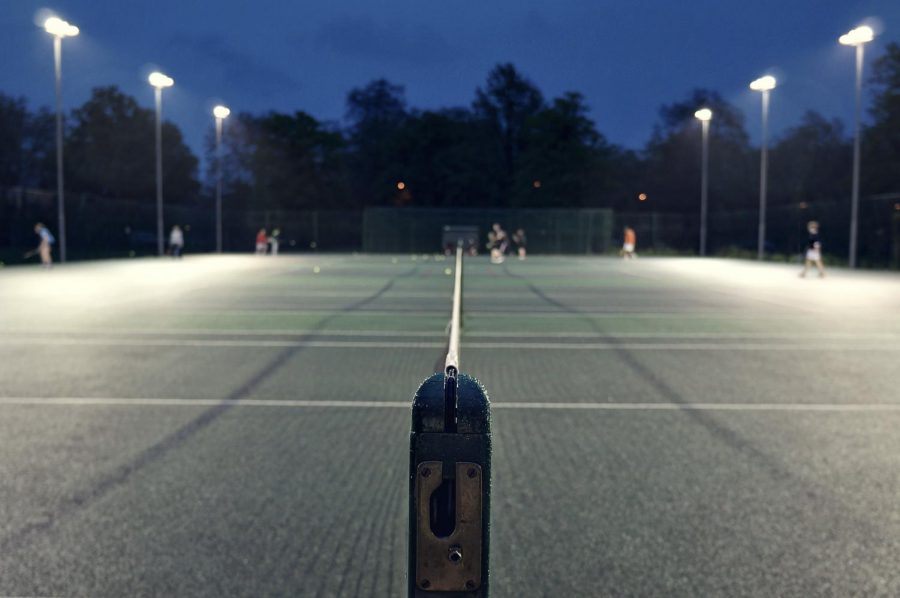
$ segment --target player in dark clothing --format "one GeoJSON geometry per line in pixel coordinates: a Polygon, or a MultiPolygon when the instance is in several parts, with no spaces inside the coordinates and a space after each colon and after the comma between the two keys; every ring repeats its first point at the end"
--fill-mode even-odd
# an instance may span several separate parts
{"type": "Polygon", "coordinates": [[[804,278],[811,264],[815,264],[819,273],[820,278],[825,276],[824,268],[822,260],[821,245],[818,232],[819,229],[817,221],[810,221],[807,226],[809,235],[806,250],[803,269],[799,276],[804,278]]]}
{"type": "Polygon", "coordinates": [[[512,236],[512,240],[516,247],[519,260],[524,260],[526,257],[526,248],[527,240],[524,229],[518,228],[512,236]]]}
{"type": "Polygon", "coordinates": [[[491,262],[495,264],[499,264],[503,263],[505,259],[505,255],[509,242],[508,236],[499,223],[494,223],[489,234],[489,243],[491,243],[491,262]]]}

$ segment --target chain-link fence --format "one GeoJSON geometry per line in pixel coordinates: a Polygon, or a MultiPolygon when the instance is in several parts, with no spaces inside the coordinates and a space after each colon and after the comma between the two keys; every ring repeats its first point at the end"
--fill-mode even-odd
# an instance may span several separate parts
{"type": "MultiPolygon", "coordinates": [[[[785,259],[799,256],[805,248],[807,221],[814,220],[819,222],[824,255],[832,262],[845,263],[849,256],[850,202],[822,201],[769,207],[767,213],[766,252],[774,257],[785,259]]],[[[858,258],[861,267],[900,267],[900,193],[862,198],[860,202],[858,233],[858,258]]],[[[709,245],[714,253],[738,253],[742,251],[756,252],[757,242],[758,211],[711,213],[709,225],[709,245]]]]}
{"type": "MultiPolygon", "coordinates": [[[[279,229],[283,251],[349,251],[417,253],[440,251],[444,226],[476,228],[482,251],[492,223],[500,223],[510,234],[521,227],[526,233],[530,254],[598,254],[615,252],[620,245],[623,226],[631,226],[637,233],[639,253],[695,254],[699,243],[699,213],[615,212],[607,209],[478,209],[370,208],[363,211],[293,210],[225,210],[223,217],[223,247],[228,252],[252,252],[257,231],[279,229]]],[[[119,200],[71,193],[66,199],[68,250],[69,259],[153,255],[156,251],[156,214],[154,201],[119,200]]],[[[849,202],[823,201],[769,207],[767,222],[767,254],[774,259],[798,259],[806,241],[806,221],[819,220],[826,259],[833,263],[845,262],[848,254],[849,224],[849,202]]],[[[23,252],[38,244],[33,225],[43,221],[57,234],[56,197],[53,192],[0,188],[0,262],[13,263],[21,261],[23,252]]],[[[858,257],[861,267],[900,268],[900,193],[863,198],[860,204],[858,257]]],[[[711,255],[756,256],[758,211],[710,211],[707,244],[711,255]]],[[[215,215],[212,201],[189,205],[172,201],[164,209],[165,234],[176,223],[185,230],[186,251],[198,253],[215,249],[215,215]]]]}
{"type": "MultiPolygon", "coordinates": [[[[849,231],[850,211],[849,202],[823,201],[772,206],[767,211],[765,250],[768,258],[782,260],[799,260],[807,240],[806,225],[809,220],[819,221],[824,254],[831,263],[846,263],[849,251],[849,231]]],[[[900,193],[862,198],[860,204],[858,246],[859,264],[864,267],[900,267],[900,193]]],[[[637,232],[639,252],[693,254],[699,250],[699,213],[616,213],[614,230],[618,236],[625,225],[632,227],[637,232]]],[[[737,211],[713,211],[709,212],[707,245],[709,255],[756,257],[758,235],[758,210],[737,211]]]]}
{"type": "Polygon", "coordinates": [[[403,208],[370,208],[365,211],[363,219],[363,249],[367,252],[430,252],[442,249],[442,233],[445,226],[458,227],[476,227],[482,242],[478,250],[486,252],[487,234],[494,223],[500,224],[510,235],[519,229],[525,230],[528,251],[534,253],[571,254],[606,253],[612,242],[613,211],[605,209],[457,209],[403,208]]]}
{"type": "MultiPolygon", "coordinates": [[[[151,201],[120,200],[80,194],[66,195],[67,252],[70,260],[84,259],[152,255],[157,251],[156,205],[151,201]]],[[[225,210],[223,214],[223,249],[232,252],[253,251],[257,231],[264,227],[268,233],[279,228],[282,249],[289,251],[359,251],[362,247],[362,211],[225,210]]],[[[38,239],[33,231],[34,223],[43,222],[58,236],[56,194],[51,192],[17,189],[0,190],[0,260],[10,264],[21,261],[23,252],[37,245],[38,239]]],[[[184,231],[186,252],[213,252],[215,245],[215,213],[212,201],[205,205],[185,205],[173,202],[164,207],[164,240],[168,239],[170,228],[177,223],[184,231]]]]}

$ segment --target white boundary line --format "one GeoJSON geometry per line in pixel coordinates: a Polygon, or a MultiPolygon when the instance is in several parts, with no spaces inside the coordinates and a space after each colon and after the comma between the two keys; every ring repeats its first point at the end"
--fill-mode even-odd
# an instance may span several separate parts
{"type": "Polygon", "coordinates": [[[559,403],[533,402],[512,402],[508,403],[492,403],[491,407],[497,409],[585,410],[640,411],[678,411],[682,410],[703,411],[790,411],[813,412],[900,412],[900,404],[812,404],[792,403],[788,404],[766,403],[626,403],[559,403]]]}
{"type": "MultiPolygon", "coordinates": [[[[714,311],[699,309],[677,310],[666,312],[631,311],[626,309],[612,307],[603,311],[563,312],[549,308],[538,310],[522,310],[488,311],[469,308],[464,311],[464,318],[486,319],[507,318],[526,318],[571,319],[580,318],[651,319],[658,318],[699,319],[756,320],[760,319],[779,320],[794,319],[805,320],[822,318],[808,313],[785,314],[781,313],[746,313],[754,310],[735,308],[731,311],[725,310],[714,311]]],[[[364,317],[425,317],[446,318],[445,310],[437,308],[433,310],[369,310],[363,309],[338,313],[330,309],[312,310],[290,309],[218,309],[174,308],[155,312],[158,314],[186,316],[251,316],[255,317],[270,316],[319,316],[323,318],[335,315],[341,318],[364,317]]],[[[868,316],[863,313],[854,313],[854,320],[871,320],[882,316],[868,316]]]]}
{"type": "MultiPolygon", "coordinates": [[[[215,329],[193,328],[162,329],[154,328],[126,328],[95,330],[89,329],[36,330],[32,329],[12,329],[0,330],[0,335],[20,335],[24,337],[61,337],[83,335],[89,337],[153,336],[257,336],[367,337],[382,338],[446,338],[446,329],[442,327],[433,331],[341,329],[337,330],[307,329],[215,329]]],[[[895,340],[900,342],[900,332],[843,333],[795,332],[615,332],[603,333],[579,331],[565,332],[484,331],[468,331],[463,334],[464,338],[486,338],[621,339],[727,339],[732,340],[757,339],[850,340],[895,340]]]]}
{"type": "MultiPolygon", "coordinates": [[[[320,348],[397,349],[442,349],[446,345],[442,342],[382,341],[251,340],[239,339],[194,339],[62,338],[20,337],[0,339],[0,347],[45,346],[108,346],[192,348],[320,348]]],[[[853,352],[900,352],[900,343],[856,345],[809,343],[796,344],[778,343],[575,343],[534,342],[474,342],[465,344],[465,350],[556,350],[579,351],[638,350],[671,351],[770,351],[815,352],[830,351],[853,352]]]]}
{"type": "MultiPolygon", "coordinates": [[[[812,404],[794,403],[781,404],[775,403],[683,403],[657,402],[625,403],[571,402],[561,403],[539,402],[493,402],[490,407],[495,410],[586,410],[609,411],[686,411],[798,412],[900,412],[900,403],[832,404],[816,403],[812,404]]],[[[160,406],[193,407],[213,406],[226,403],[219,399],[192,398],[102,397],[0,397],[0,405],[52,406],[160,406]]],[[[366,408],[411,409],[411,401],[358,401],[271,399],[242,399],[227,402],[227,404],[244,407],[317,408],[366,408]]]]}

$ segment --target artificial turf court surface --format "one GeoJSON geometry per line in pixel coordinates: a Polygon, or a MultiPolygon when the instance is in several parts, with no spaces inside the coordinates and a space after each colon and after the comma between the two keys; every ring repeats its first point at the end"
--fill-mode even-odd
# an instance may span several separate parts
{"type": "MultiPolygon", "coordinates": [[[[410,399],[419,382],[441,361],[450,303],[449,261],[407,256],[190,257],[181,262],[147,260],[75,264],[50,271],[7,267],[0,276],[0,596],[237,596],[399,596],[405,593],[407,459],[410,399]]],[[[496,267],[482,257],[466,262],[461,370],[483,380],[494,404],[493,591],[495,596],[900,595],[900,277],[833,271],[827,279],[798,280],[795,267],[726,261],[537,257],[496,267]]]]}

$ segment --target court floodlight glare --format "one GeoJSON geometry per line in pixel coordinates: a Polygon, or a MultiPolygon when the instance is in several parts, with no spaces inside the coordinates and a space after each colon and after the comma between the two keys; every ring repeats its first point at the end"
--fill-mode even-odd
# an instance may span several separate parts
{"type": "Polygon", "coordinates": [[[73,37],[78,35],[80,31],[78,27],[71,24],[64,20],[54,16],[46,19],[43,26],[46,31],[52,35],[62,38],[65,37],[73,37]]]}
{"type": "Polygon", "coordinates": [[[213,113],[216,118],[221,119],[227,118],[230,114],[230,109],[222,105],[218,105],[213,108],[213,113]]]}
{"type": "Polygon", "coordinates": [[[157,88],[163,88],[170,87],[175,84],[173,79],[159,72],[153,72],[148,76],[148,80],[151,85],[157,88]]]}
{"type": "Polygon", "coordinates": [[[776,79],[772,76],[766,75],[751,82],[749,86],[751,90],[758,91],[769,91],[775,88],[777,83],[776,79]]]}
{"type": "Polygon", "coordinates": [[[874,32],[871,27],[864,25],[856,28],[843,35],[840,36],[839,41],[840,44],[850,46],[855,46],[870,42],[874,39],[874,32]]]}
{"type": "Polygon", "coordinates": [[[713,114],[711,110],[707,108],[703,108],[698,110],[694,114],[695,118],[701,121],[707,121],[711,120],[713,114]]]}

